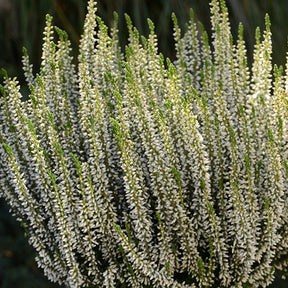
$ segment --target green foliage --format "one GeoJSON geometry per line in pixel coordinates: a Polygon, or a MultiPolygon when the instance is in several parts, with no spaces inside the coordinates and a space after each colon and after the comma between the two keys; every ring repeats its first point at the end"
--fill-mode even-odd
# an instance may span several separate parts
{"type": "Polygon", "coordinates": [[[100,17],[96,17],[96,2],[90,0],[79,47],[78,67],[74,64],[71,54],[71,44],[65,32],[53,26],[51,16],[46,16],[40,72],[35,77],[26,51],[23,57],[24,72],[30,91],[28,101],[23,101],[18,81],[5,76],[0,101],[0,183],[1,191],[25,229],[30,243],[37,252],[36,261],[50,280],[71,287],[266,287],[273,281],[275,271],[284,275],[288,272],[287,164],[288,148],[287,96],[288,78],[277,67],[272,78],[270,19],[266,17],[264,32],[257,31],[253,64],[248,68],[242,25],[237,42],[233,40],[225,1],[211,0],[211,21],[213,33],[210,42],[203,28],[199,30],[192,11],[186,32],[182,33],[177,18],[173,16],[177,58],[173,63],[158,53],[158,43],[153,22],[148,20],[149,34],[145,37],[134,27],[130,18],[126,16],[129,35],[125,53],[121,51],[116,24],[110,31],[100,17]]]}

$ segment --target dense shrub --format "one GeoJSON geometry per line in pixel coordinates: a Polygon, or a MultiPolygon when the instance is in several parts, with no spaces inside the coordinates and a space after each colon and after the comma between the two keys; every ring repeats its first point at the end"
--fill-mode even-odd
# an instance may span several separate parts
{"type": "Polygon", "coordinates": [[[248,69],[243,32],[240,24],[238,40],[234,42],[231,35],[227,11],[224,1],[211,0],[211,20],[214,33],[210,42],[202,26],[194,23],[193,12],[183,37],[174,15],[177,61],[173,63],[158,53],[153,23],[149,20],[150,33],[147,38],[141,37],[128,16],[129,43],[123,53],[118,46],[117,15],[111,34],[96,13],[95,1],[90,0],[79,50],[79,67],[74,67],[70,53],[70,43],[65,32],[53,26],[51,17],[47,16],[40,73],[34,76],[25,50],[23,60],[25,73],[30,89],[29,101],[22,101],[17,80],[5,77],[0,104],[0,157],[0,178],[1,192],[26,230],[30,243],[37,250],[37,262],[50,280],[73,287],[265,287],[273,281],[275,269],[287,273],[288,254],[287,203],[288,143],[287,124],[288,100],[287,96],[288,78],[283,73],[283,67],[275,67],[272,78],[270,25],[268,15],[263,36],[257,31],[252,70],[248,69]]]}

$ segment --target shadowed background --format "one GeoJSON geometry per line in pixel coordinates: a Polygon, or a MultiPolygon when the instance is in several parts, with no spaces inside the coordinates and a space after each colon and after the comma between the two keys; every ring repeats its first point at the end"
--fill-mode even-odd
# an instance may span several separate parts
{"type": "MultiPolygon", "coordinates": [[[[24,83],[21,60],[23,45],[27,49],[34,67],[34,72],[38,71],[40,63],[42,38],[45,21],[45,15],[49,12],[54,18],[54,24],[67,31],[73,46],[74,59],[77,59],[77,48],[80,37],[85,16],[87,0],[0,0],[0,68],[5,68],[10,76],[17,76],[22,86],[24,83]]],[[[128,13],[141,34],[147,35],[148,31],[147,18],[152,19],[155,24],[157,34],[159,38],[159,49],[166,57],[175,58],[171,13],[175,11],[180,27],[184,28],[186,23],[189,19],[189,9],[193,7],[197,21],[201,21],[210,33],[210,27],[209,0],[98,0],[98,13],[109,27],[113,22],[113,11],[117,11],[119,15],[119,28],[121,45],[124,46],[127,33],[124,17],[124,13],[128,13]]],[[[34,259],[34,251],[27,243],[20,226],[8,212],[8,208],[4,201],[0,198],[0,288],[54,288],[58,286],[48,282],[38,269],[34,259]]],[[[273,58],[273,64],[286,65],[286,60],[288,25],[288,6],[286,0],[226,0],[230,13],[230,19],[234,36],[237,37],[238,23],[242,22],[244,26],[244,35],[247,42],[249,60],[251,64],[254,44],[254,33],[257,26],[263,29],[265,13],[270,15],[272,24],[273,58]]],[[[269,287],[288,288],[288,281],[278,279],[269,287]]],[[[24,85],[23,94],[27,92],[24,85]]]]}

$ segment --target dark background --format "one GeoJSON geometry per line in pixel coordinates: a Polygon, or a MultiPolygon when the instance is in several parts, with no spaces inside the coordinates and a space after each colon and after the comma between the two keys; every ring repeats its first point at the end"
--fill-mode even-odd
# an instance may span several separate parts
{"type": "MultiPolygon", "coordinates": [[[[41,54],[42,34],[45,22],[45,15],[48,13],[54,16],[54,24],[67,31],[74,47],[74,55],[77,59],[77,47],[82,30],[83,22],[85,17],[87,0],[0,0],[0,68],[5,68],[10,76],[17,76],[21,84],[25,86],[22,70],[21,58],[23,45],[27,48],[36,73],[39,68],[41,54]]],[[[173,44],[171,13],[173,12],[177,15],[180,26],[184,27],[189,18],[189,10],[192,6],[197,20],[201,21],[209,33],[210,27],[209,0],[98,0],[98,13],[108,26],[112,23],[113,11],[117,11],[119,15],[119,25],[121,45],[125,45],[126,32],[124,13],[128,13],[139,30],[141,34],[147,35],[148,31],[147,18],[151,18],[155,24],[157,33],[159,37],[159,49],[165,56],[175,59],[173,44]]],[[[54,288],[59,287],[48,282],[38,269],[34,259],[34,250],[29,247],[19,224],[8,212],[9,209],[4,200],[0,198],[0,288],[54,288]]],[[[239,20],[244,24],[244,33],[247,44],[249,59],[251,64],[254,41],[254,30],[258,26],[263,29],[265,13],[270,15],[272,24],[273,46],[273,63],[285,66],[286,60],[288,26],[288,9],[287,0],[227,0],[232,28],[235,38],[237,33],[239,20]]],[[[288,281],[278,279],[269,287],[288,288],[288,281]]]]}

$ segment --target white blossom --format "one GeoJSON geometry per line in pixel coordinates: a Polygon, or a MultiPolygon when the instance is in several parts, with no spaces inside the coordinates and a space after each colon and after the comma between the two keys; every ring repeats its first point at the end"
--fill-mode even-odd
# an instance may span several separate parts
{"type": "Polygon", "coordinates": [[[239,26],[239,35],[235,44],[231,33],[227,8],[224,0],[211,0],[212,44],[204,29],[195,23],[193,11],[183,36],[173,14],[177,60],[173,63],[159,52],[154,24],[148,20],[150,32],[147,38],[142,37],[126,15],[129,36],[125,52],[121,51],[118,40],[117,15],[111,32],[96,13],[97,7],[95,0],[89,0],[83,35],[79,47],[78,68],[73,64],[69,39],[65,32],[53,26],[51,17],[47,15],[44,33],[41,68],[38,75],[34,75],[26,50],[23,57],[24,74],[30,89],[29,99],[23,102],[18,81],[5,75],[0,100],[0,193],[12,207],[12,212],[26,229],[29,242],[37,252],[37,263],[51,281],[73,288],[92,287],[206,287],[267,287],[273,280],[275,272],[288,273],[288,200],[288,133],[287,68],[275,67],[272,78],[270,21],[267,15],[263,40],[257,29],[252,70],[248,66],[242,25],[239,26]]]}

